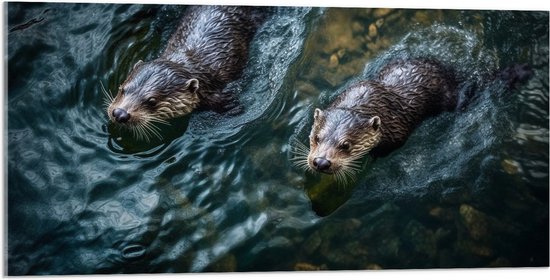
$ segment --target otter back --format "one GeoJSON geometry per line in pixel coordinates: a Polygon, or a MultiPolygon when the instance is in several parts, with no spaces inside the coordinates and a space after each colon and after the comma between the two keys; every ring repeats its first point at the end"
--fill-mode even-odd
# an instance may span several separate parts
{"type": "Polygon", "coordinates": [[[307,159],[308,167],[314,170],[343,177],[358,171],[359,162],[366,153],[376,156],[383,156],[403,145],[416,126],[426,118],[446,110],[453,110],[457,104],[456,84],[452,75],[436,62],[428,60],[418,59],[414,60],[397,60],[385,66],[380,72],[377,78],[372,80],[365,80],[352,85],[339,95],[329,106],[326,110],[315,109],[314,122],[310,135],[310,149],[307,159]]]}
{"type": "Polygon", "coordinates": [[[452,74],[437,62],[429,60],[398,60],[384,67],[379,74],[377,79],[385,90],[375,90],[368,101],[358,105],[367,115],[378,115],[381,119],[381,126],[382,138],[378,146],[371,153],[375,155],[384,155],[403,145],[406,140],[415,127],[425,118],[447,111],[454,110],[457,105],[456,83],[452,74]]]}
{"type": "Polygon", "coordinates": [[[137,62],[128,77],[120,87],[115,98],[109,97],[110,104],[107,110],[110,120],[117,125],[132,130],[137,137],[148,140],[153,136],[163,138],[156,123],[166,124],[167,120],[183,116],[198,108],[222,112],[231,111],[237,113],[242,109],[234,95],[224,91],[226,84],[240,77],[247,62],[249,45],[258,27],[268,15],[268,9],[260,7],[193,6],[187,8],[177,29],[170,39],[164,51],[159,58],[148,62],[137,62]]]}
{"type": "Polygon", "coordinates": [[[248,54],[248,45],[255,33],[258,26],[264,19],[266,14],[262,9],[251,7],[209,6],[190,6],[186,11],[176,31],[172,36],[160,58],[172,61],[180,64],[185,68],[192,69],[198,73],[208,73],[210,78],[222,83],[227,83],[238,78],[247,62],[248,54]]]}

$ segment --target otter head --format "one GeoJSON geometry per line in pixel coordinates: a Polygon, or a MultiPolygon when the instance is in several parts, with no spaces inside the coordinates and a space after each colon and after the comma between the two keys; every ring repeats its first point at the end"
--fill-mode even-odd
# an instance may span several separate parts
{"type": "Polygon", "coordinates": [[[378,116],[367,117],[358,112],[348,108],[332,108],[324,111],[320,109],[316,109],[314,115],[314,123],[310,135],[310,149],[307,160],[310,168],[317,171],[329,174],[348,176],[352,175],[358,171],[360,167],[360,159],[365,155],[380,142],[381,136],[380,126],[381,122],[378,116]]]}
{"type": "Polygon", "coordinates": [[[108,107],[107,111],[110,121],[132,130],[137,137],[148,139],[153,134],[161,138],[155,123],[167,123],[168,119],[184,116],[190,112],[199,105],[199,97],[197,92],[199,87],[199,80],[188,77],[192,76],[181,69],[178,64],[164,60],[155,60],[147,63],[140,61],[136,64],[126,80],[120,87],[117,94],[108,107]]]}

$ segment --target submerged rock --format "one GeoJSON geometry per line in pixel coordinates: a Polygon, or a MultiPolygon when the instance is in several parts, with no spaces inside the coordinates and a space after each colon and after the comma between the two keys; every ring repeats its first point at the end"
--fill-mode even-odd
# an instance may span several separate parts
{"type": "Polygon", "coordinates": [[[237,268],[237,260],[234,254],[227,254],[227,255],[223,257],[214,263],[209,266],[206,270],[206,271],[215,272],[235,272],[237,268]]]}
{"type": "Polygon", "coordinates": [[[389,14],[394,10],[390,8],[377,8],[379,9],[374,9],[373,13],[374,17],[380,18],[381,17],[387,16],[389,14]]]}
{"type": "Polygon", "coordinates": [[[384,19],[382,18],[378,19],[377,19],[375,23],[376,27],[380,28],[381,27],[382,27],[384,23],[384,19]]]}
{"type": "Polygon", "coordinates": [[[365,269],[366,265],[374,265],[367,269],[379,269],[386,263],[379,263],[380,260],[395,260],[399,258],[403,243],[395,230],[400,227],[396,218],[398,207],[390,203],[386,203],[375,208],[363,214],[362,216],[335,221],[323,225],[310,235],[308,239],[303,243],[302,252],[305,259],[313,259],[326,264],[329,269],[365,269]]]}
{"type": "Polygon", "coordinates": [[[374,38],[377,37],[378,33],[377,26],[373,23],[369,25],[368,31],[368,35],[370,38],[374,38]]]}
{"type": "Polygon", "coordinates": [[[339,59],[337,55],[338,54],[332,54],[330,57],[328,67],[331,68],[336,68],[339,64],[339,59]]]}
{"type": "Polygon", "coordinates": [[[451,209],[447,209],[440,207],[433,207],[429,212],[430,216],[431,216],[438,219],[438,220],[445,221],[450,221],[454,219],[455,215],[455,214],[451,209]]]}
{"type": "Polygon", "coordinates": [[[374,263],[370,264],[367,264],[367,267],[366,265],[365,269],[370,270],[380,270],[384,269],[379,265],[374,263]]]}
{"type": "Polygon", "coordinates": [[[315,232],[308,238],[304,244],[303,248],[306,253],[306,254],[311,255],[317,250],[322,242],[322,241],[319,231],[315,232]]]}
{"type": "Polygon", "coordinates": [[[487,215],[482,212],[477,210],[471,206],[463,203],[460,207],[459,212],[463,223],[467,229],[471,238],[475,240],[480,240],[487,239],[489,231],[488,228],[488,219],[487,215]]]}
{"type": "Polygon", "coordinates": [[[481,257],[489,257],[493,256],[493,250],[487,245],[480,242],[476,242],[471,240],[462,240],[457,243],[459,249],[469,255],[472,254],[481,257]]]}
{"type": "Polygon", "coordinates": [[[511,264],[509,260],[505,258],[501,257],[500,257],[489,263],[488,267],[507,267],[511,266],[511,264]]]}
{"type": "Polygon", "coordinates": [[[319,266],[308,263],[302,262],[295,264],[294,269],[296,271],[313,271],[326,270],[326,266],[324,265],[319,266]]]}
{"type": "Polygon", "coordinates": [[[301,93],[303,93],[309,96],[316,96],[319,94],[319,90],[312,84],[310,82],[302,81],[298,81],[296,84],[296,86],[297,90],[301,93]]]}
{"type": "Polygon", "coordinates": [[[362,22],[356,21],[355,20],[352,24],[352,30],[354,34],[357,34],[364,33],[365,29],[365,28],[362,22]]]}
{"type": "Polygon", "coordinates": [[[422,255],[426,254],[429,258],[433,258],[437,252],[437,240],[436,236],[432,230],[428,229],[416,220],[411,220],[408,224],[405,229],[405,239],[410,242],[415,252],[422,255]]]}
{"type": "Polygon", "coordinates": [[[504,159],[501,163],[502,166],[505,172],[511,175],[514,175],[520,173],[522,170],[520,165],[517,161],[510,159],[504,159]]]}

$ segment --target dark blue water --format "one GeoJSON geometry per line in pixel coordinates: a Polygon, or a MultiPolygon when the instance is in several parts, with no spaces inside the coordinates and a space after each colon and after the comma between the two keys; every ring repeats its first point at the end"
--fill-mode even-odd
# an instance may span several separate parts
{"type": "Polygon", "coordinates": [[[7,120],[7,261],[8,275],[282,270],[534,266],[548,266],[548,12],[278,8],[252,42],[249,62],[242,78],[227,86],[238,93],[246,112],[236,117],[199,111],[165,129],[163,142],[143,143],[119,134],[108,124],[101,85],[114,93],[136,61],[155,59],[174,30],[184,6],[11,3],[7,4],[7,120]],[[430,56],[454,67],[464,89],[473,89],[477,97],[463,112],[450,112],[424,121],[403,147],[383,159],[369,160],[354,184],[336,186],[331,178],[309,174],[291,165],[293,138],[305,143],[314,108],[326,106],[339,90],[359,79],[371,77],[392,57],[430,56]],[[499,69],[518,62],[532,65],[535,74],[528,82],[510,90],[494,76],[499,69]]]}

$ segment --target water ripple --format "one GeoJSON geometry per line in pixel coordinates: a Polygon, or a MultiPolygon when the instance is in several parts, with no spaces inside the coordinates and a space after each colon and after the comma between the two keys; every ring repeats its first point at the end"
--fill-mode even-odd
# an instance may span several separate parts
{"type": "MultiPolygon", "coordinates": [[[[395,42],[386,53],[380,46],[379,56],[342,83],[329,88],[325,80],[312,78],[304,83],[310,60],[317,59],[326,67],[331,53],[316,58],[306,51],[319,24],[340,27],[343,23],[326,16],[329,9],[280,7],[274,9],[274,16],[260,29],[250,48],[250,61],[240,79],[229,85],[246,109],[242,115],[233,116],[199,111],[167,128],[165,140],[154,143],[137,143],[122,133],[117,135],[107,121],[100,84],[114,93],[136,61],[156,58],[177,24],[182,8],[175,5],[60,4],[8,3],[8,41],[7,145],[7,258],[9,275],[42,274],[143,273],[290,269],[319,266],[334,269],[362,269],[366,266],[411,267],[401,256],[415,264],[442,265],[438,261],[474,260],[460,265],[483,266],[505,259],[515,266],[546,263],[539,251],[549,235],[534,229],[547,228],[548,190],[548,37],[525,31],[521,40],[510,38],[489,41],[495,47],[485,48],[483,39],[494,33],[485,12],[428,11],[451,19],[420,28],[423,24],[408,25],[427,11],[373,10],[345,10],[349,15],[342,30],[362,40],[359,50],[344,50],[339,67],[350,61],[364,61],[363,50],[372,55],[372,44],[395,42]],[[400,150],[387,157],[367,163],[350,199],[328,217],[317,216],[305,189],[318,179],[292,167],[288,160],[291,137],[307,140],[313,107],[327,104],[338,92],[331,89],[374,74],[389,58],[429,55],[456,67],[462,80],[479,83],[480,99],[462,113],[445,113],[422,124],[400,150]],[[535,67],[535,78],[506,96],[502,84],[488,77],[509,50],[518,60],[528,56],[535,67]],[[498,223],[489,239],[491,257],[472,240],[460,211],[474,209],[490,223],[498,223]],[[399,42],[390,28],[392,19],[406,37],[399,42]],[[378,39],[370,38],[366,29],[371,23],[378,27],[378,39]],[[470,29],[452,19],[474,24],[470,29]],[[371,22],[385,11],[384,21],[371,22]],[[520,42],[534,42],[531,47],[520,42]]],[[[508,14],[495,14],[507,21],[508,14]]],[[[322,52],[327,41],[318,46],[322,52]]]]}

